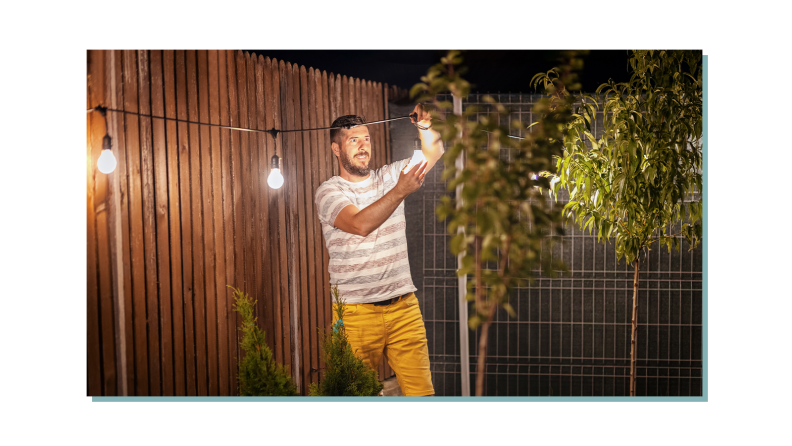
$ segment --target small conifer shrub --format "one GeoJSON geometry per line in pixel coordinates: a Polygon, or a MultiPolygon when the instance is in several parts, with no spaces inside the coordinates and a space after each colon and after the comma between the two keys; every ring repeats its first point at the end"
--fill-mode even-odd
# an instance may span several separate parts
{"type": "Polygon", "coordinates": [[[238,329],[243,333],[239,346],[245,351],[245,355],[239,363],[238,380],[240,396],[294,396],[298,395],[297,389],[287,369],[282,365],[275,362],[271,351],[265,342],[265,333],[256,324],[257,319],[254,315],[255,306],[256,302],[247,294],[233,287],[229,286],[234,292],[235,303],[233,309],[240,314],[243,320],[242,326],[238,329]]]}
{"type": "Polygon", "coordinates": [[[343,321],[345,305],[335,284],[331,290],[336,304],[335,309],[337,320],[328,333],[321,334],[326,366],[324,377],[318,384],[314,383],[310,385],[309,392],[310,396],[377,396],[384,386],[378,380],[377,373],[356,356],[348,340],[343,321]]]}

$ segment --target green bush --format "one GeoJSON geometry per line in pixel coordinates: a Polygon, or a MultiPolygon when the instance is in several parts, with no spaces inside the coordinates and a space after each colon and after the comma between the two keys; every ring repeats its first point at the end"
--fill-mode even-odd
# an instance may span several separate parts
{"type": "Polygon", "coordinates": [[[343,317],[345,305],[335,284],[332,290],[336,307],[337,322],[333,325],[330,331],[322,334],[322,346],[325,356],[326,370],[323,378],[318,385],[314,383],[310,384],[309,392],[310,396],[377,396],[383,387],[378,378],[377,373],[356,356],[348,340],[343,322],[343,317]]]}
{"type": "Polygon", "coordinates": [[[243,334],[240,344],[241,348],[245,351],[245,355],[239,364],[238,380],[240,396],[294,396],[298,395],[297,389],[287,369],[282,365],[275,362],[271,351],[265,342],[265,333],[256,324],[257,318],[253,316],[256,302],[248,294],[229,286],[234,292],[235,303],[233,309],[241,315],[244,324],[239,329],[243,334]]]}

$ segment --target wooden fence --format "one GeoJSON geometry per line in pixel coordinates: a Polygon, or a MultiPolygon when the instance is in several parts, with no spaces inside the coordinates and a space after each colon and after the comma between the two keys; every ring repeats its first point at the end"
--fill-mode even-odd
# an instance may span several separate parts
{"type": "MultiPolygon", "coordinates": [[[[286,183],[275,191],[266,184],[275,147],[269,134],[223,129],[206,124],[265,130],[327,127],[340,115],[359,114],[371,121],[387,118],[388,94],[406,94],[388,86],[237,51],[140,51],[88,51],[87,110],[99,105],[131,113],[108,112],[106,120],[97,112],[87,113],[87,395],[237,395],[238,319],[232,309],[233,297],[228,284],[248,292],[257,302],[257,317],[278,362],[289,365],[303,395],[310,383],[321,379],[324,366],[316,328],[327,328],[331,322],[328,257],[313,200],[315,188],[339,171],[330,147],[329,130],[279,134],[277,149],[286,183]],[[110,175],[101,174],[96,167],[105,133],[112,137],[112,150],[119,164],[110,175]]],[[[373,168],[392,161],[387,124],[371,125],[373,168]]],[[[381,378],[393,375],[384,361],[379,370],[381,378]]]]}

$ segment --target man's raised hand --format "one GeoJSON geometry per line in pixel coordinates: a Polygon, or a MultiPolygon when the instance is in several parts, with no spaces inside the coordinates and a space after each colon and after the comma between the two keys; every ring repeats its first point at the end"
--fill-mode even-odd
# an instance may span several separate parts
{"type": "Polygon", "coordinates": [[[419,165],[417,164],[408,171],[401,170],[397,186],[405,196],[414,192],[419,188],[423,182],[426,171],[427,163],[425,161],[419,165]]]}

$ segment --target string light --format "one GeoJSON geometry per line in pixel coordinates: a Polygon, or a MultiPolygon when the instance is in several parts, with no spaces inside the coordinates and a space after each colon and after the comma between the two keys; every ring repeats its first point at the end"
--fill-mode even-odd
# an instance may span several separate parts
{"type": "MultiPolygon", "coordinates": [[[[98,106],[92,109],[88,109],[87,112],[99,111],[105,117],[106,123],[106,112],[108,111],[146,117],[192,124],[196,124],[232,130],[244,131],[271,134],[275,140],[275,154],[271,159],[271,171],[268,177],[267,182],[271,188],[276,189],[282,187],[284,180],[281,170],[280,159],[277,155],[277,134],[279,133],[312,131],[317,130],[327,130],[340,129],[345,127],[331,127],[304,129],[279,130],[275,129],[267,130],[263,130],[242,128],[170,118],[108,108],[102,106],[98,106]]],[[[111,140],[110,136],[106,134],[103,141],[103,151],[97,163],[97,167],[101,172],[106,174],[112,172],[115,168],[117,164],[116,160],[110,149],[111,145],[111,140]]],[[[413,118],[417,119],[417,114],[413,113],[406,116],[365,123],[364,126],[409,118],[413,118]]]]}
{"type": "Polygon", "coordinates": [[[105,135],[103,139],[103,148],[100,156],[97,161],[97,167],[100,172],[107,174],[113,172],[117,165],[116,159],[111,150],[111,138],[109,135],[105,135]]]}
{"type": "Polygon", "coordinates": [[[105,122],[106,132],[105,136],[103,138],[103,146],[101,154],[97,162],[97,167],[100,172],[106,174],[113,172],[117,165],[116,159],[111,150],[112,144],[111,138],[107,132],[108,127],[106,115],[107,109],[103,107],[97,107],[97,109],[103,117],[105,122]]]}
{"type": "Polygon", "coordinates": [[[270,131],[275,141],[275,153],[271,159],[271,171],[269,176],[267,182],[270,187],[274,189],[279,189],[283,185],[284,181],[281,171],[280,163],[280,159],[277,155],[277,136],[278,130],[273,129],[270,131]]]}

